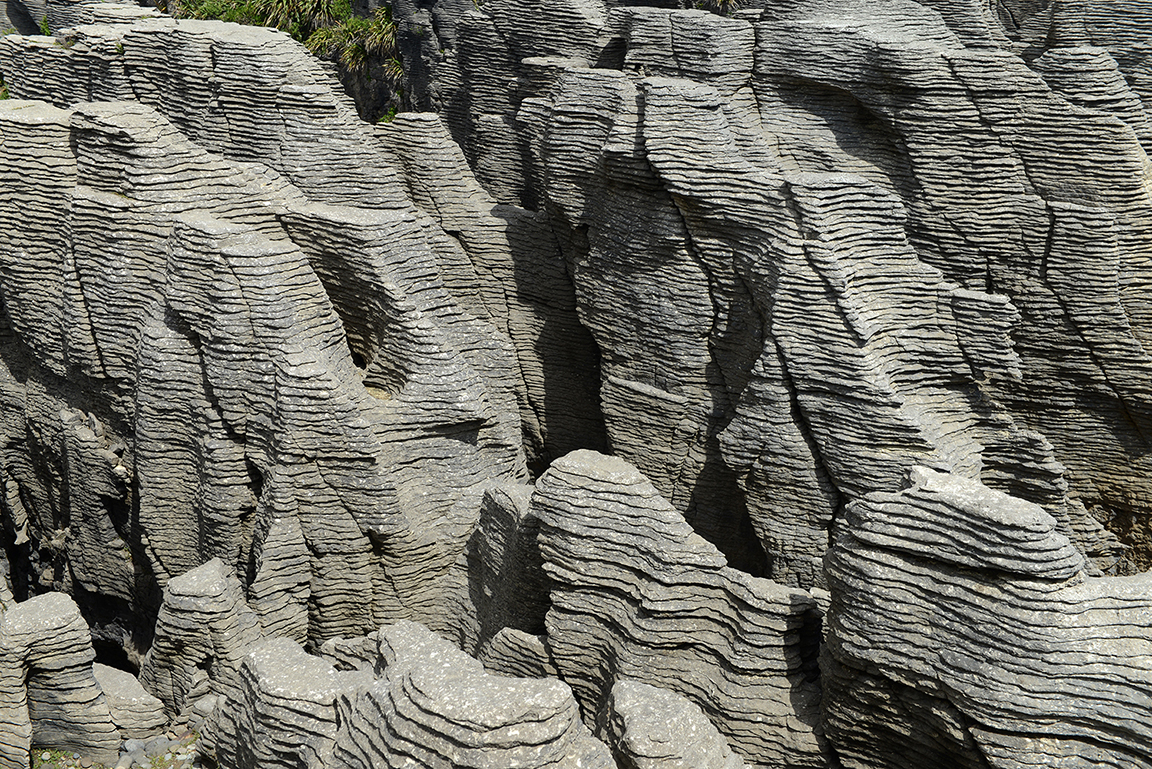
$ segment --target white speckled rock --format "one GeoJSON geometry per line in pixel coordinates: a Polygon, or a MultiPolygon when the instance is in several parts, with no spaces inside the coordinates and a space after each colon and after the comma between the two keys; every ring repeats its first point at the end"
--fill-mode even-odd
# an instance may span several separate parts
{"type": "Polygon", "coordinates": [[[93,673],[107,701],[114,723],[124,739],[146,739],[162,732],[169,721],[164,712],[164,704],[146,691],[135,676],[126,671],[96,663],[93,667],[93,673]]]}
{"type": "Polygon", "coordinates": [[[436,766],[448,769],[501,769],[514,766],[529,769],[549,767],[607,769],[615,766],[607,746],[594,739],[580,720],[579,709],[568,685],[554,679],[507,678],[486,673],[480,664],[416,623],[405,622],[380,630],[381,679],[370,686],[341,695],[337,705],[339,727],[331,766],[347,769],[375,766],[436,766]]]}
{"type": "Polygon", "coordinates": [[[342,693],[369,686],[375,680],[371,670],[345,672],[336,670],[328,661],[308,654],[296,642],[283,638],[265,639],[251,648],[244,659],[239,676],[239,685],[232,700],[217,712],[221,734],[215,749],[220,765],[232,769],[254,769],[266,767],[334,767],[332,755],[337,733],[336,699],[342,693]]]}
{"type": "Polygon", "coordinates": [[[745,763],[732,752],[727,743],[698,707],[683,697],[667,690],[624,678],[615,683],[608,701],[608,729],[612,738],[612,745],[625,769],[743,769],[745,763]]]}

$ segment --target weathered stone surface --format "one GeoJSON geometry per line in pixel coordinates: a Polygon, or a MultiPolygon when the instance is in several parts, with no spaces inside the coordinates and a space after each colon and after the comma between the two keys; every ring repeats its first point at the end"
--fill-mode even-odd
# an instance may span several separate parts
{"type": "MultiPolygon", "coordinates": [[[[515,351],[486,321],[460,311],[443,286],[437,256],[420,232],[428,221],[412,208],[380,212],[304,203],[299,191],[265,168],[227,163],[192,145],[154,111],[137,105],[86,105],[72,114],[12,100],[5,107],[24,125],[18,141],[54,136],[73,157],[72,191],[37,190],[48,207],[64,197],[72,240],[38,267],[57,281],[49,296],[58,306],[55,324],[30,316],[25,334],[56,353],[61,374],[77,369],[111,385],[115,397],[84,400],[71,391],[49,392],[34,418],[70,407],[88,415],[88,427],[48,425],[70,445],[67,480],[75,485],[73,513],[79,519],[76,573],[87,589],[135,603],[153,573],[160,584],[215,555],[240,571],[265,628],[299,639],[365,631],[382,619],[409,612],[466,634],[464,552],[478,510],[479,483],[523,477],[515,351]],[[346,300],[340,285],[393,297],[366,318],[372,339],[357,335],[358,309],[346,300]],[[402,554],[412,550],[435,553],[443,574],[441,598],[425,589],[420,578],[432,565],[402,554]],[[128,505],[123,488],[132,479],[140,500],[140,529],[129,533],[115,505],[128,505]],[[95,275],[96,264],[123,259],[124,276],[95,275]],[[460,522],[455,528],[425,526],[451,510],[460,522]],[[68,323],[69,292],[75,290],[80,323],[68,323]],[[351,247],[362,256],[345,263],[328,258],[351,247]],[[361,374],[354,353],[378,367],[361,374]],[[277,275],[280,288],[258,284],[268,275],[277,275]],[[51,337],[54,325],[78,341],[51,337]],[[297,250],[288,235],[300,237],[310,250],[297,250]],[[131,454],[116,454],[117,443],[131,447],[131,454]]],[[[52,516],[64,516],[42,476],[16,462],[19,488],[48,498],[36,521],[41,537],[52,516]]],[[[12,510],[15,525],[28,516],[12,510]]]]}
{"type": "Polygon", "coordinates": [[[155,639],[141,670],[140,680],[144,687],[161,700],[169,715],[178,713],[186,706],[207,693],[235,700],[240,684],[239,675],[240,666],[250,646],[260,639],[260,626],[256,616],[244,601],[240,584],[219,559],[214,559],[170,581],[164,591],[164,600],[156,622],[155,639]]]}
{"type": "Polygon", "coordinates": [[[721,554],[689,528],[680,515],[634,467],[619,459],[582,450],[557,461],[539,481],[531,506],[543,525],[538,539],[546,571],[554,582],[546,621],[549,648],[562,677],[571,684],[588,717],[600,712],[618,678],[629,678],[679,693],[701,708],[751,766],[824,766],[819,719],[820,686],[815,682],[819,621],[814,600],[806,593],[728,568],[721,554]]]}
{"type": "Polygon", "coordinates": [[[489,671],[503,675],[536,678],[553,677],[560,678],[560,673],[548,647],[545,635],[532,635],[510,627],[505,627],[488,639],[478,652],[478,658],[489,671]]]}
{"type": "Polygon", "coordinates": [[[543,569],[537,541],[540,523],[530,510],[531,486],[508,485],[489,488],[484,495],[480,519],[471,543],[469,570],[472,581],[471,590],[479,624],[479,642],[481,646],[499,631],[516,630],[530,634],[543,633],[544,617],[548,607],[549,580],[543,569]]]}
{"type": "Polygon", "coordinates": [[[32,745],[80,752],[97,762],[114,763],[119,753],[120,737],[106,698],[93,671],[94,653],[87,625],[74,601],[61,593],[50,593],[8,606],[0,617],[0,765],[13,769],[25,769],[29,764],[29,750],[32,745]]]}
{"type": "Polygon", "coordinates": [[[483,769],[502,767],[590,767],[606,769],[615,765],[606,746],[594,739],[580,720],[579,709],[568,685],[553,679],[508,678],[487,674],[479,663],[416,623],[404,622],[380,630],[381,679],[372,685],[341,696],[337,704],[339,727],[331,767],[352,767],[417,765],[483,769]]]}
{"type": "Polygon", "coordinates": [[[159,734],[168,723],[163,703],[146,691],[135,676],[128,672],[95,662],[93,666],[93,674],[107,701],[113,722],[124,739],[145,739],[159,734]]]}
{"type": "Polygon", "coordinates": [[[851,504],[827,564],[833,603],[828,618],[825,672],[827,730],[845,766],[872,767],[948,761],[958,766],[1024,767],[1050,762],[1063,766],[1146,765],[1152,748],[1149,709],[1149,575],[1115,578],[1089,577],[1082,558],[1044,510],[969,480],[917,467],[911,474],[910,488],[898,493],[875,493],[851,504]]]}
{"type": "Polygon", "coordinates": [[[608,729],[612,737],[612,745],[620,760],[618,765],[628,769],[666,769],[695,767],[701,769],[741,769],[746,765],[731,750],[724,739],[699,708],[683,697],[667,690],[621,678],[614,684],[608,703],[608,729]]]}
{"type": "Polygon", "coordinates": [[[115,736],[89,680],[84,620],[98,649],[122,646],[171,714],[199,703],[222,766],[562,765],[610,761],[587,727],[615,745],[621,764],[725,765],[724,740],[752,766],[1148,766],[1146,569],[1152,562],[1150,434],[1152,311],[1150,9],[1135,0],[754,1],[726,16],[665,2],[396,0],[409,101],[438,110],[367,126],[324,66],[281,31],[161,17],[148,9],[82,0],[0,1],[20,33],[0,39],[0,70],[13,98],[0,102],[0,459],[1,604],[16,617],[46,589],[72,594],[83,615],[65,611],[68,677],[55,700],[37,678],[11,673],[12,735],[4,760],[25,761],[29,734],[60,741],[64,712],[91,741],[115,736]],[[820,609],[830,613],[819,671],[820,609]],[[24,685],[34,719],[19,719],[24,685]]]}
{"type": "Polygon", "coordinates": [[[234,699],[226,706],[217,708],[222,734],[217,744],[217,756],[221,765],[241,769],[264,767],[334,767],[332,755],[337,732],[336,699],[340,693],[369,685],[375,679],[371,671],[338,672],[329,662],[308,654],[295,642],[284,638],[272,638],[258,643],[246,655],[239,673],[239,684],[234,699]]]}

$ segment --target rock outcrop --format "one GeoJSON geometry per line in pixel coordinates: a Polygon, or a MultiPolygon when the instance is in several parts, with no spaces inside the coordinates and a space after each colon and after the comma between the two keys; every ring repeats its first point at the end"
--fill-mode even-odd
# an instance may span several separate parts
{"type": "Polygon", "coordinates": [[[337,730],[336,700],[340,692],[369,684],[374,678],[370,671],[345,672],[336,670],[330,663],[308,654],[295,642],[285,638],[264,640],[250,649],[242,665],[235,697],[229,705],[216,710],[222,726],[217,746],[217,757],[221,765],[245,769],[260,767],[333,766],[332,753],[337,730]]]}
{"type": "Polygon", "coordinates": [[[662,689],[622,678],[614,685],[608,703],[610,732],[615,750],[620,760],[617,764],[627,769],[665,769],[697,767],[701,769],[742,769],[746,765],[731,750],[726,742],[700,709],[683,697],[662,689]]]}
{"type": "Polygon", "coordinates": [[[261,638],[259,620],[243,599],[239,582],[217,558],[170,581],[165,589],[164,600],[156,622],[155,639],[144,661],[141,672],[141,681],[147,690],[160,699],[169,715],[174,715],[199,698],[210,694],[235,699],[239,686],[240,666],[250,647],[261,638]]]}
{"type": "Polygon", "coordinates": [[[507,678],[486,673],[480,664],[415,623],[405,622],[380,630],[380,680],[370,686],[342,695],[337,705],[339,724],[332,766],[352,768],[385,765],[404,760],[418,765],[476,769],[517,766],[532,769],[551,767],[606,769],[614,765],[607,747],[592,737],[580,719],[579,709],[568,685],[556,680],[507,678]]]}
{"type": "Polygon", "coordinates": [[[1137,0],[868,0],[717,3],[689,10],[674,2],[398,0],[391,5],[406,70],[405,99],[425,110],[369,126],[326,66],[283,31],[167,17],[152,9],[86,0],[0,0],[17,31],[0,40],[0,292],[0,765],[25,766],[33,743],[112,763],[120,741],[195,715],[221,767],[655,767],[1152,766],[1148,569],[1152,564],[1152,69],[1152,10],[1137,0]],[[94,666],[96,652],[141,674],[94,666]]]}
{"type": "Polygon", "coordinates": [[[7,607],[0,616],[0,765],[8,769],[27,769],[31,744],[82,753],[94,760],[110,764],[116,761],[121,738],[109,704],[93,671],[94,654],[88,627],[74,601],[60,593],[49,593],[7,607]]]}
{"type": "Polygon", "coordinates": [[[1145,766],[1152,751],[1149,706],[1149,575],[1104,579],[1087,575],[1083,557],[1041,508],[964,479],[921,468],[912,470],[909,489],[896,493],[875,493],[847,506],[844,524],[827,559],[831,595],[824,672],[827,730],[846,766],[864,767],[925,765],[941,760],[957,766],[1026,767],[1049,762],[1070,766],[1145,766]]]}
{"type": "Polygon", "coordinates": [[[824,759],[819,721],[819,686],[815,682],[820,618],[810,595],[731,569],[714,547],[701,538],[636,469],[620,459],[589,452],[576,452],[554,463],[538,483],[531,507],[541,522],[539,544],[546,572],[554,580],[546,622],[549,648],[561,677],[572,685],[587,717],[601,712],[618,679],[627,678],[680,693],[703,710],[751,766],[823,766],[824,759]]]}
{"type": "Polygon", "coordinates": [[[217,752],[222,765],[246,769],[277,766],[356,767],[411,765],[471,768],[516,766],[531,769],[550,767],[614,767],[608,748],[593,738],[582,723],[570,689],[560,681],[509,678],[487,674],[478,662],[416,623],[402,622],[355,641],[328,643],[329,654],[344,646],[340,670],[324,659],[312,656],[290,639],[268,639],[253,646],[243,662],[236,700],[220,716],[226,725],[217,752]],[[347,648],[359,648],[357,666],[348,666],[347,648]]]}
{"type": "Polygon", "coordinates": [[[93,667],[93,674],[108,703],[113,722],[124,739],[144,739],[158,735],[168,723],[163,703],[144,689],[137,677],[126,671],[96,663],[93,667]]]}

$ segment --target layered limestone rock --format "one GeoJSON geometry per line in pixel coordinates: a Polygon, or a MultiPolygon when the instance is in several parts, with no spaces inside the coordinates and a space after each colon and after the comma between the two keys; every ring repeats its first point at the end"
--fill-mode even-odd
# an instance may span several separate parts
{"type": "Polygon", "coordinates": [[[40,539],[70,518],[74,560],[69,576],[89,591],[146,607],[156,586],[216,556],[239,573],[265,628],[301,640],[366,631],[388,617],[415,616],[468,636],[477,632],[469,619],[465,555],[484,483],[523,477],[515,354],[507,338],[482,319],[461,309],[444,286],[439,258],[421,231],[428,221],[411,206],[378,211],[313,203],[268,167],[230,163],[191,144],[155,111],[136,103],[87,105],[68,113],[38,103],[8,100],[4,139],[14,163],[34,170],[8,188],[28,198],[34,225],[54,223],[65,240],[45,238],[35,261],[16,259],[23,243],[13,222],[12,270],[39,270],[42,300],[24,303],[20,274],[9,283],[16,328],[9,365],[12,445],[29,446],[28,425],[46,450],[12,451],[12,526],[40,539]],[[377,312],[363,313],[350,299],[368,292],[380,296],[377,312]],[[54,163],[60,184],[36,186],[35,170],[54,163]],[[444,575],[439,593],[426,591],[422,579],[432,567],[444,575]],[[429,525],[447,515],[458,521],[454,527],[429,525]],[[22,355],[24,340],[44,355],[22,355]],[[435,567],[412,552],[435,553],[435,567]],[[120,270],[97,275],[97,263],[120,270]],[[92,386],[77,389],[68,375],[92,386]],[[345,262],[334,254],[360,254],[345,262]]]}
{"type": "Polygon", "coordinates": [[[367,126],[327,69],[282,31],[162,17],[147,9],[78,0],[8,0],[22,34],[0,38],[0,72],[12,98],[0,102],[0,570],[7,732],[0,749],[5,765],[25,765],[32,741],[110,756],[118,739],[215,701],[206,736],[222,766],[612,766],[651,766],[1141,766],[1149,764],[1147,568],[1152,563],[1149,431],[1152,325],[1151,14],[1142,2],[916,0],[757,3],[731,14],[590,0],[397,0],[408,99],[431,111],[367,126]],[[123,647],[166,714],[128,676],[91,665],[93,644],[123,647]]]}
{"type": "Polygon", "coordinates": [[[537,542],[540,524],[530,508],[532,487],[509,485],[491,488],[485,492],[480,518],[471,544],[469,570],[472,582],[471,591],[480,629],[478,641],[482,646],[498,633],[515,631],[530,634],[543,633],[550,585],[544,570],[537,542]]]}
{"type": "Polygon", "coordinates": [[[401,622],[364,638],[326,644],[328,653],[341,657],[339,666],[308,654],[290,639],[269,639],[254,645],[242,664],[237,699],[219,715],[225,727],[216,752],[222,765],[242,769],[283,766],[354,767],[413,765],[468,768],[497,767],[614,767],[609,750],[590,735],[579,719],[579,711],[570,689],[562,682],[490,676],[477,662],[416,623],[401,622]]]}
{"type": "Polygon", "coordinates": [[[515,766],[530,769],[556,767],[607,769],[615,765],[606,746],[592,737],[583,723],[571,689],[561,681],[509,678],[487,674],[479,663],[416,623],[404,622],[381,630],[379,650],[382,677],[370,686],[341,695],[337,705],[339,727],[331,767],[361,767],[413,763],[417,765],[483,769],[515,766]]]}
{"type": "Polygon", "coordinates": [[[358,120],[354,109],[325,68],[284,33],[211,22],[154,19],[138,23],[82,25],[69,32],[63,49],[44,39],[8,38],[0,49],[0,71],[8,71],[11,94],[69,106],[80,100],[136,99],[157,109],[199,146],[238,160],[260,162],[282,173],[312,201],[363,208],[404,210],[418,222],[419,233],[410,233],[400,248],[430,249],[438,259],[441,278],[463,310],[497,325],[514,347],[513,359],[523,373],[504,377],[500,385],[514,395],[533,460],[544,461],[577,446],[603,442],[595,401],[595,352],[586,333],[576,320],[571,288],[547,222],[517,207],[498,206],[480,190],[442,128],[425,120],[405,119],[376,132],[358,120]],[[38,77],[18,78],[21,71],[39,71],[38,77]],[[199,68],[212,73],[207,79],[191,73],[199,68]],[[429,168],[442,176],[433,183],[429,168]]]}
{"type": "Polygon", "coordinates": [[[701,769],[741,769],[746,765],[731,750],[725,740],[704,716],[701,710],[686,699],[666,690],[622,678],[614,685],[608,702],[610,731],[614,748],[620,759],[618,765],[630,769],[665,769],[697,767],[701,769]]]}
{"type": "Polygon", "coordinates": [[[335,702],[341,692],[370,684],[375,679],[370,672],[338,672],[330,663],[306,653],[297,643],[285,638],[273,638],[256,644],[245,657],[240,671],[235,699],[227,706],[216,710],[223,729],[217,745],[217,758],[222,766],[250,769],[257,767],[332,766],[332,752],[337,729],[335,702]]]}
{"type": "Polygon", "coordinates": [[[144,689],[137,677],[126,671],[96,663],[93,667],[93,674],[107,701],[113,722],[124,739],[145,739],[159,734],[168,723],[163,703],[144,689]]]}
{"type": "MultiPolygon", "coordinates": [[[[908,232],[921,258],[961,285],[1006,295],[1021,314],[1013,336],[1023,378],[989,378],[980,385],[1023,426],[1043,433],[1077,498],[1135,547],[1134,564],[1144,567],[1141,503],[1143,471],[1131,472],[1148,458],[1146,452],[1124,448],[1144,445],[1145,388],[1147,363],[1146,255],[1148,248],[1148,160],[1133,126],[1119,120],[1108,100],[1083,99],[1071,91],[1068,75],[1055,76],[1052,90],[1039,75],[1057,70],[1066,44],[1058,38],[1047,44],[1050,66],[1038,61],[1036,73],[1009,52],[988,44],[978,47],[914,6],[886,11],[901,15],[901,26],[887,25],[871,6],[847,7],[833,16],[814,6],[795,5],[760,22],[755,75],[782,84],[770,89],[801,110],[822,92],[847,93],[867,116],[885,125],[899,162],[886,173],[909,211],[908,232]],[[861,57],[863,50],[886,51],[885,56],[861,57]],[[1095,330],[1110,327],[1107,343],[1095,330]]],[[[1109,547],[1090,538],[1079,542],[1095,555],[1109,547]]],[[[998,487],[1042,501],[1016,486],[996,482],[998,487]]],[[[1091,90],[1094,76],[1088,71],[1075,82],[1091,90]]],[[[798,146],[812,143],[807,131],[788,143],[798,146]]],[[[834,161],[813,158],[802,163],[829,166],[834,161]]],[[[839,129],[824,132],[834,142],[839,129]]]]}
{"type": "Polygon", "coordinates": [[[93,760],[111,764],[117,760],[121,738],[109,704],[93,671],[94,653],[87,625],[74,601],[61,593],[50,593],[8,606],[0,616],[0,766],[12,769],[27,769],[31,745],[79,752],[93,760]]]}
{"type": "MultiPolygon", "coordinates": [[[[1143,496],[1113,435],[1141,446],[1142,286],[1146,173],[1138,138],[1147,131],[1129,63],[1120,68],[1104,49],[1055,39],[1025,61],[1008,52],[1011,36],[974,3],[896,5],[791,3],[727,19],[704,13],[646,8],[590,9],[577,26],[541,13],[528,32],[519,6],[455,17],[447,4],[431,3],[440,49],[437,97],[479,178],[497,198],[539,206],[550,214],[576,287],[578,311],[603,353],[601,398],[611,450],[636,463],[696,528],[741,566],[799,585],[817,584],[830,521],[842,498],[898,485],[909,463],[927,461],[1044,504],[1102,568],[1128,570],[1142,565],[1135,501],[1143,496]],[[1056,161],[1071,136],[1096,155],[1093,163],[1056,161]],[[1129,562],[1098,517],[1138,548],[1129,562]],[[848,404],[866,416],[852,432],[840,429],[848,404]],[[1041,265],[1048,240],[1066,268],[1041,265]],[[505,145],[516,158],[492,165],[485,158],[505,145]],[[1090,168],[1115,168],[1117,176],[1080,180],[1090,168]],[[769,557],[766,567],[748,541],[753,531],[769,557]],[[1092,283],[1090,302],[1069,287],[1092,283]],[[1074,421],[1063,418],[1079,392],[1074,421]]],[[[1072,8],[1067,17],[1101,18],[1126,12],[1072,8]]]]}
{"type": "Polygon", "coordinates": [[[634,467],[619,459],[581,450],[557,461],[539,481],[531,505],[542,525],[538,540],[546,571],[552,579],[551,606],[546,617],[548,645],[561,677],[571,684],[587,715],[598,728],[605,728],[600,716],[618,678],[627,678],[682,694],[703,711],[750,766],[824,766],[819,712],[820,687],[815,680],[820,624],[815,601],[806,592],[758,579],[728,567],[719,551],[692,531],[683,518],[634,467]]]}
{"type": "Polygon", "coordinates": [[[170,581],[164,590],[164,600],[156,623],[155,638],[141,669],[141,682],[150,692],[161,700],[170,715],[181,712],[187,704],[209,694],[234,698],[239,686],[239,669],[244,656],[261,635],[258,618],[244,601],[239,581],[229,573],[219,559],[215,559],[170,581]]]}
{"type": "Polygon", "coordinates": [[[477,656],[488,670],[502,675],[537,678],[561,676],[549,649],[545,635],[534,635],[506,626],[492,636],[478,651],[477,656]]]}
{"type": "Polygon", "coordinates": [[[832,596],[824,664],[826,729],[846,767],[927,765],[940,760],[956,766],[1026,767],[1050,762],[1064,766],[1145,766],[1152,751],[1149,705],[1149,575],[1115,578],[1090,577],[1081,555],[1042,508],[961,478],[920,468],[912,471],[909,489],[896,493],[875,493],[849,505],[827,565],[832,596]]]}

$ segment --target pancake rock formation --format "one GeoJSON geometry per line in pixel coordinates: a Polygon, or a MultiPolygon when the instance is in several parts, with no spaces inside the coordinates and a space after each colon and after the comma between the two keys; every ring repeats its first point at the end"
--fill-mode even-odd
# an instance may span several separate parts
{"type": "Polygon", "coordinates": [[[765,0],[696,4],[658,0],[392,1],[407,109],[386,124],[363,123],[330,66],[280,30],[172,18],[153,8],[92,0],[0,0],[10,27],[0,46],[0,448],[0,766],[27,767],[35,750],[66,750],[102,766],[135,761],[157,734],[196,729],[200,762],[220,767],[653,768],[1152,767],[1152,55],[1152,8],[1140,0],[765,0]]]}

